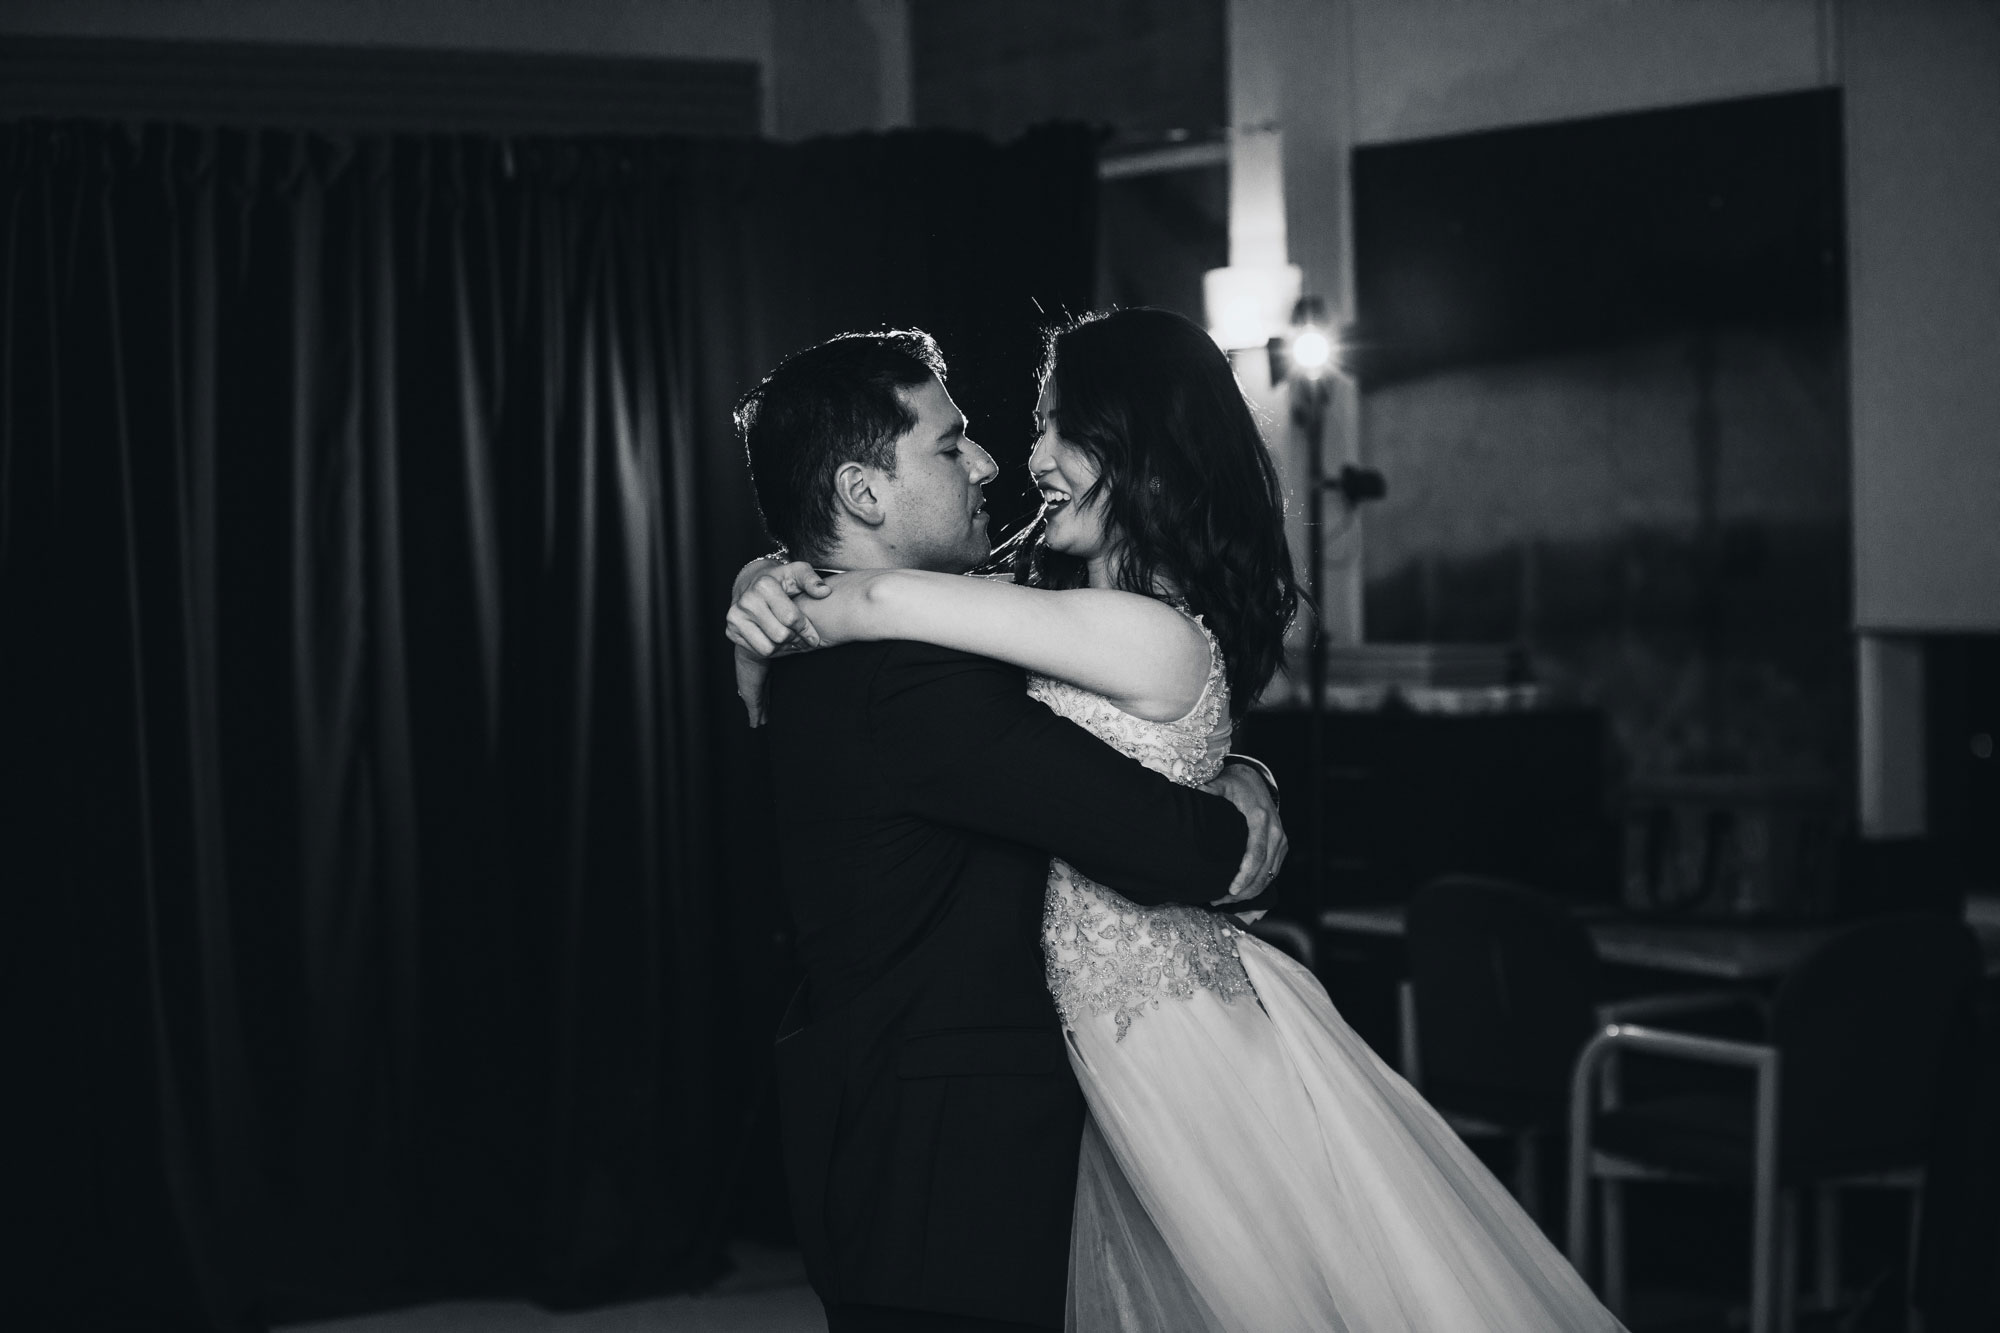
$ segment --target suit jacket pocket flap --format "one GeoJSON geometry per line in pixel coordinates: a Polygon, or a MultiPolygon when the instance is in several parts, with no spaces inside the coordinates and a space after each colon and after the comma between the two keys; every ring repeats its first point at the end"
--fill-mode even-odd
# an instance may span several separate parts
{"type": "Polygon", "coordinates": [[[1028,1028],[950,1029],[906,1036],[902,1044],[897,1073],[904,1079],[1007,1075],[1049,1075],[1063,1068],[1067,1060],[1059,1031],[1028,1028]]]}

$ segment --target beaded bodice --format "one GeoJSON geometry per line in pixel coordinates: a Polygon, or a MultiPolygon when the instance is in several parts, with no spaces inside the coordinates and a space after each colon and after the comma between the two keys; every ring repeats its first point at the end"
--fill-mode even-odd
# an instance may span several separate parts
{"type": "MultiPolygon", "coordinates": [[[[1082,1015],[1112,1013],[1121,1041],[1134,1018],[1165,999],[1182,999],[1204,989],[1228,1000],[1251,989],[1235,948],[1236,927],[1211,911],[1177,904],[1142,908],[1058,860],[1052,861],[1046,895],[1043,942],[1051,992],[1066,1024],[1074,1028],[1082,1015]]],[[[1054,711],[1084,727],[1122,753],[1187,786],[1206,784],[1220,771],[1230,734],[1229,697],[1223,657],[1214,636],[1195,618],[1210,646],[1210,673],[1200,697],[1188,715],[1171,722],[1154,722],[1123,712],[1104,697],[1068,683],[1032,674],[1028,694],[1054,711]]]]}

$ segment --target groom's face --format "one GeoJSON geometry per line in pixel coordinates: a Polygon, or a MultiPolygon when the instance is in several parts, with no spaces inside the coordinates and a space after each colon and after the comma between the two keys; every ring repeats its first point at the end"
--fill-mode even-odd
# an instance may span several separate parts
{"type": "Polygon", "coordinates": [[[901,567],[961,573],[984,561],[991,551],[983,488],[999,471],[990,456],[966,435],[966,419],[935,376],[920,385],[898,391],[903,403],[917,418],[915,426],[897,440],[895,476],[884,479],[885,522],[882,534],[901,567]]]}

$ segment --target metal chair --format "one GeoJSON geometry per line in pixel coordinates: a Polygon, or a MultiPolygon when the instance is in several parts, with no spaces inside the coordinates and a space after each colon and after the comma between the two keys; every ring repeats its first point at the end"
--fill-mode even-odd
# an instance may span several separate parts
{"type": "Polygon", "coordinates": [[[1608,1022],[1661,1017],[1742,1001],[1739,994],[1706,992],[1644,997],[1606,1005],[1596,1003],[1598,960],[1590,935],[1559,900],[1516,883],[1474,876],[1448,876],[1424,885],[1412,898],[1405,925],[1411,975],[1400,991],[1399,1038],[1401,1070],[1463,1138],[1509,1138],[1514,1148],[1514,1193],[1530,1216],[1540,1219],[1541,1140],[1564,1132],[1568,1120],[1571,1071],[1578,1054],[1595,1029],[1608,1022]]]}
{"type": "Polygon", "coordinates": [[[1979,974],[1978,946],[1962,922],[1910,915],[1858,924],[1819,947],[1784,979],[1771,1006],[1767,1041],[1753,1042],[1669,1032],[1619,1021],[1606,1025],[1584,1048],[1571,1079],[1568,1253],[1574,1266],[1587,1276],[1591,1253],[1588,1193],[1596,1180],[1603,1197],[1605,1263],[1600,1290],[1615,1315],[1623,1308],[1623,1185],[1632,1180],[1748,1182],[1752,1193],[1751,1333],[1789,1331],[1794,1316],[1799,1191],[1810,1188],[1817,1193],[1817,1297],[1827,1306],[1838,1304],[1838,1190],[1862,1185],[1911,1191],[1910,1253],[1916,1255],[1924,1164],[1949,1021],[1979,974]],[[1624,1051],[1751,1071],[1751,1093],[1697,1091],[1627,1105],[1619,1097],[1617,1058],[1624,1051]]]}

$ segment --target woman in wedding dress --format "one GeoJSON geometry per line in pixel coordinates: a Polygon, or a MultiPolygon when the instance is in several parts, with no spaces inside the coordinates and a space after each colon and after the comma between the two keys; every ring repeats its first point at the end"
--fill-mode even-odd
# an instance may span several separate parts
{"type": "MultiPolygon", "coordinates": [[[[1079,1333],[1213,1333],[1605,1330],[1619,1327],[1539,1229],[1424,1100],[1351,1031],[1311,972],[1220,914],[1182,906],[1140,908],[1056,860],[1050,868],[1043,933],[1049,980],[1088,1107],[1073,1226],[1069,1327],[1079,1333]]],[[[1141,308],[1080,321],[1052,339],[1030,465],[1045,502],[1040,520],[1002,553],[1015,568],[1015,582],[904,570],[863,571],[822,580],[803,564],[750,588],[738,606],[794,627],[781,649],[872,639],[916,639],[1009,661],[1028,669],[1033,696],[1147,766],[1194,786],[1218,772],[1234,720],[1276,672],[1295,597],[1276,474],[1227,360],[1202,329],[1174,314],[1141,308]],[[769,588],[801,588],[783,608],[769,588]]]]}

